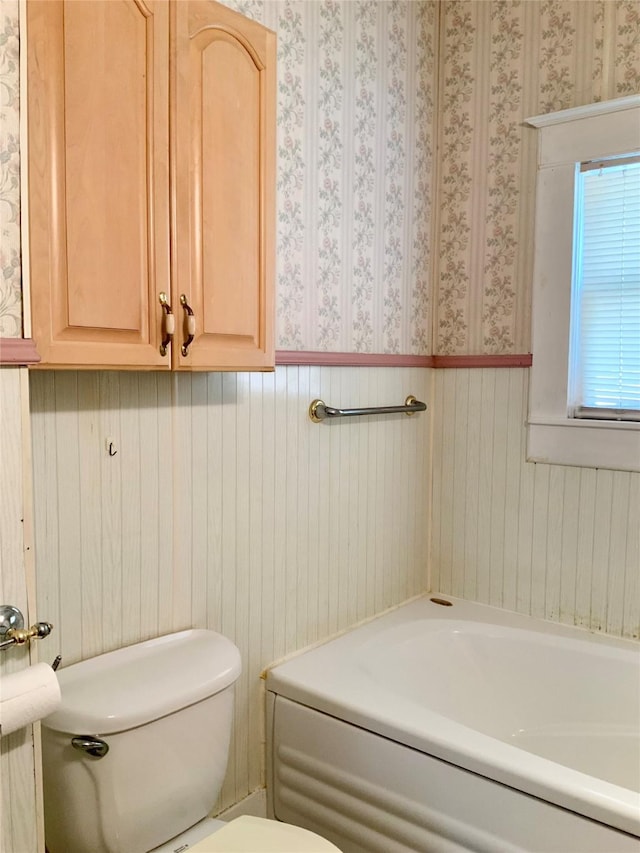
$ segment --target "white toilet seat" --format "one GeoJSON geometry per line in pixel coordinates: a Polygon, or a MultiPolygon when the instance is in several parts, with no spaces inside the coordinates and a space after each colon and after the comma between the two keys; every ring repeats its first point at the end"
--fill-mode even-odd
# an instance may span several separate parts
{"type": "Polygon", "coordinates": [[[244,815],[235,819],[189,848],[188,853],[341,853],[336,846],[312,832],[292,825],[262,818],[244,815]]]}

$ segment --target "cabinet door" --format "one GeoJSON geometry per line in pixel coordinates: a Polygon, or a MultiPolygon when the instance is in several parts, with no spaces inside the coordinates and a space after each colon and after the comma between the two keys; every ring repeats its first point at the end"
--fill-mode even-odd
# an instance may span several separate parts
{"type": "Polygon", "coordinates": [[[162,0],[82,0],[31,0],[27,5],[30,280],[33,332],[44,365],[169,367],[169,357],[160,355],[162,312],[158,293],[169,290],[168,70],[169,6],[162,0]]]}
{"type": "Polygon", "coordinates": [[[177,0],[173,7],[172,34],[173,68],[171,98],[173,157],[174,249],[173,262],[174,302],[183,294],[194,313],[195,334],[186,356],[180,351],[187,327],[185,315],[178,321],[174,349],[174,367],[192,369],[271,369],[274,363],[273,340],[275,141],[275,35],[262,26],[210,0],[177,0]]]}

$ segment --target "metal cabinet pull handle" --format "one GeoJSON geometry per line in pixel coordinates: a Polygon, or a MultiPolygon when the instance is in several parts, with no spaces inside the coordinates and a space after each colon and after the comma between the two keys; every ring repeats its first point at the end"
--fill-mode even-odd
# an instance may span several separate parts
{"type": "Polygon", "coordinates": [[[186,326],[187,336],[181,348],[181,352],[183,356],[187,356],[189,347],[194,339],[196,329],[195,316],[193,311],[189,305],[185,294],[181,294],[180,298],[180,302],[185,312],[186,326]]]}
{"type": "Polygon", "coordinates": [[[172,310],[166,293],[162,291],[159,295],[159,301],[164,312],[164,337],[159,349],[161,355],[164,356],[167,354],[167,349],[170,342],[175,331],[175,317],[172,310]]]}

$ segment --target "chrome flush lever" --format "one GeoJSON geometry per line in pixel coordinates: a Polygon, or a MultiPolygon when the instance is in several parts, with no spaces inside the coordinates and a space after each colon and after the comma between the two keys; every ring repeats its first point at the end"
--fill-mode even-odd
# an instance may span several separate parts
{"type": "Polygon", "coordinates": [[[71,744],[74,749],[85,753],[94,758],[102,758],[107,755],[109,748],[108,744],[104,741],[96,737],[85,735],[73,737],[71,740],[71,744]]]}

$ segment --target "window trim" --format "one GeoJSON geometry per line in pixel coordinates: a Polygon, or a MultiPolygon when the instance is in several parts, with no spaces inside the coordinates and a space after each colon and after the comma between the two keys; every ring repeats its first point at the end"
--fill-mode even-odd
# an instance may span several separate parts
{"type": "Polygon", "coordinates": [[[533,461],[640,472],[640,422],[583,420],[570,417],[567,410],[569,347],[573,257],[573,229],[576,164],[628,154],[640,149],[640,96],[632,96],[529,118],[524,123],[538,130],[538,166],[536,196],[532,320],[532,340],[533,362],[530,375],[527,459],[533,461]]]}

